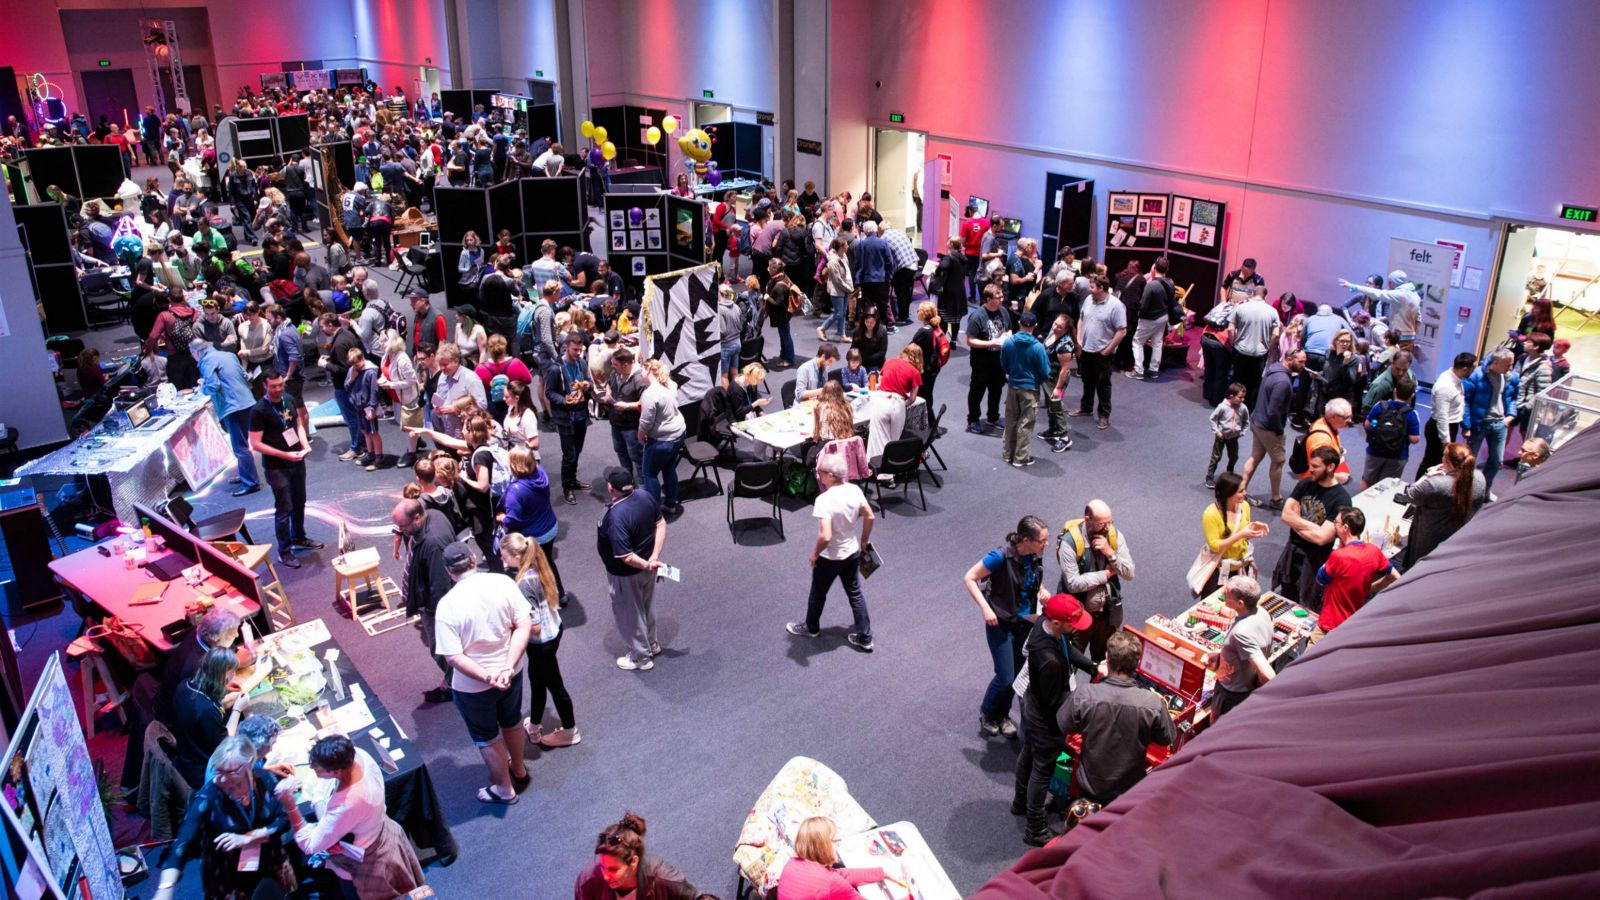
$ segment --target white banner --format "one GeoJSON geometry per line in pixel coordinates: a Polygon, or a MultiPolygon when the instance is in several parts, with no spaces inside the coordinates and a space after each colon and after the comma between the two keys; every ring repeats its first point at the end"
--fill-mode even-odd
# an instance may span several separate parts
{"type": "Polygon", "coordinates": [[[716,263],[705,265],[647,278],[641,312],[640,346],[642,359],[660,358],[667,364],[678,387],[677,402],[680,407],[697,403],[710,392],[714,384],[720,357],[721,336],[717,308],[718,295],[717,278],[720,268],[716,263]]]}
{"type": "Polygon", "coordinates": [[[1403,270],[1420,298],[1418,328],[1413,349],[1413,370],[1421,378],[1428,378],[1439,369],[1439,347],[1446,318],[1446,301],[1451,282],[1455,251],[1430,242],[1391,238],[1388,271],[1403,270]]]}

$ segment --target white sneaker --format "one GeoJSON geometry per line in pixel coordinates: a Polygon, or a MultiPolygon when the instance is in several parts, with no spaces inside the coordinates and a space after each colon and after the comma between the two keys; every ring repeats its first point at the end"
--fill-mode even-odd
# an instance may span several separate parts
{"type": "Polygon", "coordinates": [[[565,747],[575,745],[581,742],[581,735],[576,727],[570,729],[562,728],[545,735],[538,741],[542,747],[553,748],[565,747]]]}
{"type": "Polygon", "coordinates": [[[624,656],[617,658],[616,663],[617,667],[624,670],[631,671],[637,670],[642,671],[653,668],[653,661],[648,657],[641,661],[636,661],[630,656],[624,656]]]}
{"type": "Polygon", "coordinates": [[[541,735],[542,731],[542,726],[527,720],[524,724],[524,729],[530,741],[536,743],[540,743],[542,739],[541,735]]]}

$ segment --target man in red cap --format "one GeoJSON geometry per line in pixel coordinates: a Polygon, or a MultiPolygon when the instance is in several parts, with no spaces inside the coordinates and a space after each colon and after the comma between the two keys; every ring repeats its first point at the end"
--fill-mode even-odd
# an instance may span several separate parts
{"type": "Polygon", "coordinates": [[[1016,688],[1022,699],[1023,744],[1015,771],[1015,792],[1011,813],[1026,816],[1025,843],[1041,847],[1057,835],[1049,826],[1045,808],[1047,788],[1066,739],[1057,721],[1058,712],[1075,686],[1076,668],[1092,678],[1097,672],[1095,663],[1069,640],[1073,634],[1090,626],[1093,619],[1076,598],[1061,592],[1048,599],[1025,644],[1027,689],[1016,688]]]}

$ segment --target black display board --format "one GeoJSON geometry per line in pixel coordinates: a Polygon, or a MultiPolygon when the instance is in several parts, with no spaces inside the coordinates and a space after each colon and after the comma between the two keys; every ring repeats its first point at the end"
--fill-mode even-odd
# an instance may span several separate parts
{"type": "Polygon", "coordinates": [[[698,265],[708,262],[710,254],[706,246],[706,202],[695,198],[686,198],[669,194],[665,196],[667,218],[665,224],[667,228],[666,238],[673,269],[698,265]]]}
{"type": "Polygon", "coordinates": [[[1155,258],[1164,253],[1169,195],[1162,194],[1116,191],[1108,195],[1106,220],[1100,236],[1104,246],[1103,259],[1113,280],[1130,260],[1138,260],[1141,272],[1148,273],[1155,258]],[[1138,234],[1140,218],[1146,219],[1146,234],[1138,234]],[[1152,234],[1155,218],[1160,220],[1160,236],[1152,234]]]}
{"type": "Polygon", "coordinates": [[[582,203],[577,176],[524,178],[486,188],[460,187],[434,187],[433,202],[436,211],[447,302],[451,307],[476,300],[459,289],[456,271],[465,232],[475,231],[484,247],[492,246],[500,229],[508,230],[518,250],[519,265],[525,265],[538,256],[539,245],[547,238],[562,246],[580,247],[587,213],[582,203]]]}
{"type": "Polygon", "coordinates": [[[635,292],[639,291],[645,276],[660,274],[672,270],[668,231],[670,219],[665,202],[666,195],[658,193],[611,193],[604,198],[606,243],[604,255],[613,268],[635,292]]]}
{"type": "Polygon", "coordinates": [[[451,112],[458,122],[464,124],[470,123],[475,106],[482,105],[486,113],[491,109],[493,96],[498,92],[491,90],[476,90],[456,89],[439,91],[441,112],[451,112]]]}
{"type": "Polygon", "coordinates": [[[530,143],[543,139],[555,141],[560,137],[559,116],[559,108],[553,104],[530,104],[526,114],[527,121],[526,126],[530,143]]]}
{"type": "Polygon", "coordinates": [[[1105,242],[1104,260],[1113,276],[1131,259],[1139,259],[1142,271],[1147,272],[1156,256],[1165,255],[1169,258],[1169,275],[1177,287],[1195,289],[1184,302],[1191,311],[1201,316],[1213,305],[1220,286],[1226,215],[1226,203],[1184,195],[1154,194],[1131,192],[1113,192],[1108,195],[1106,223],[1102,236],[1105,242]]]}
{"type": "MultiPolygon", "coordinates": [[[[636,163],[643,166],[653,166],[665,170],[668,164],[667,145],[681,134],[681,130],[673,135],[666,135],[664,129],[660,141],[653,147],[646,142],[646,133],[651,126],[661,128],[666,115],[666,109],[629,105],[593,108],[590,120],[598,127],[605,127],[608,139],[615,145],[617,152],[614,164],[619,167],[636,163]]],[[[573,147],[568,149],[575,153],[581,148],[573,147]]],[[[585,147],[589,142],[583,141],[585,147]]]]}
{"type": "Polygon", "coordinates": [[[308,115],[303,113],[284,116],[241,118],[233,118],[237,156],[253,169],[261,164],[277,168],[293,158],[310,145],[310,129],[308,115]]]}
{"type": "MultiPolygon", "coordinates": [[[[1088,255],[1094,235],[1094,181],[1090,179],[1078,179],[1061,185],[1060,205],[1055,226],[1054,242],[1047,260],[1053,259],[1057,251],[1070,249],[1081,259],[1088,255]]],[[[1054,203],[1056,197],[1052,194],[1047,197],[1047,203],[1054,203]]]]}
{"type": "Polygon", "coordinates": [[[126,155],[113,145],[74,145],[65,147],[33,148],[23,152],[38,197],[43,198],[48,187],[54,184],[67,193],[82,200],[113,197],[128,173],[126,155]]]}
{"type": "Polygon", "coordinates": [[[14,207],[14,213],[21,241],[27,250],[27,262],[35,293],[45,311],[47,332],[54,333],[86,330],[88,321],[71,252],[66,209],[55,202],[14,207]]]}
{"type": "Polygon", "coordinates": [[[759,180],[768,174],[763,171],[762,146],[763,126],[754,123],[734,122],[724,122],[705,126],[704,130],[715,138],[712,147],[712,158],[725,178],[742,177],[759,180]]]}

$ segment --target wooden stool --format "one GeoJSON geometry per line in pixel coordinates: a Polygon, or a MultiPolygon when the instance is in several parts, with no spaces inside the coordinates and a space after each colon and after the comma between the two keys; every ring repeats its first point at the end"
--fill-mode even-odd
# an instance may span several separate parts
{"type": "Polygon", "coordinates": [[[79,663],[82,682],[82,697],[86,736],[93,739],[95,732],[95,722],[97,717],[114,708],[123,724],[127,725],[127,716],[121,705],[129,695],[117,687],[104,660],[102,647],[93,638],[79,637],[72,642],[67,649],[67,656],[79,663]]]}
{"type": "Polygon", "coordinates": [[[379,574],[379,554],[376,548],[365,548],[348,552],[333,559],[332,563],[335,574],[335,596],[349,604],[352,616],[371,637],[408,626],[409,621],[404,608],[404,599],[394,581],[379,574]]]}
{"type": "Polygon", "coordinates": [[[289,599],[271,560],[272,545],[247,544],[231,541],[213,541],[213,545],[238,561],[241,565],[255,573],[261,588],[262,599],[271,631],[278,631],[293,627],[296,623],[289,599]],[[270,582],[258,571],[258,567],[264,564],[270,582]]]}

